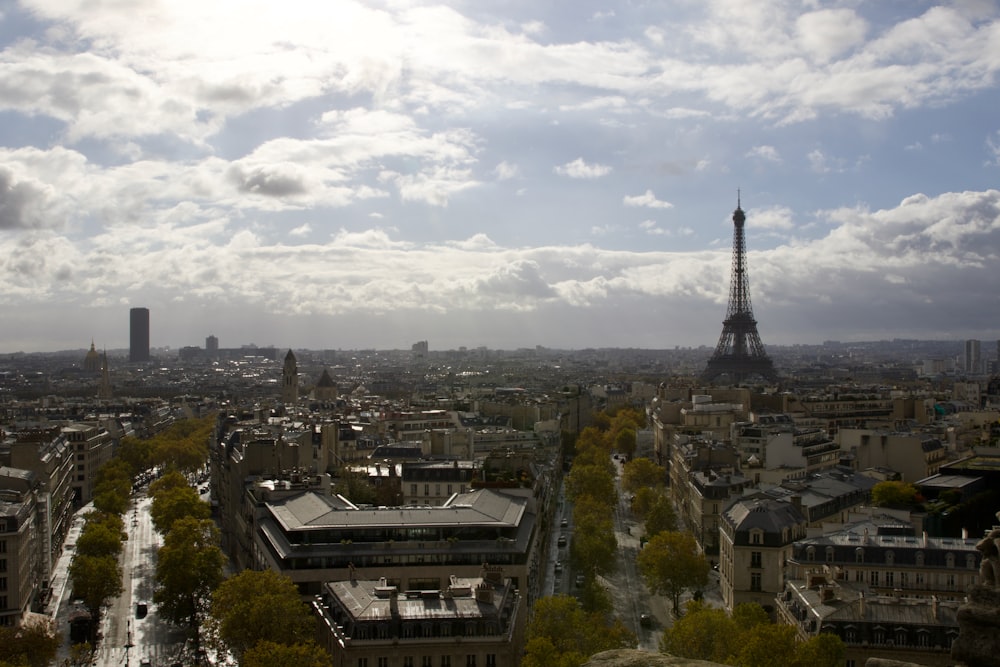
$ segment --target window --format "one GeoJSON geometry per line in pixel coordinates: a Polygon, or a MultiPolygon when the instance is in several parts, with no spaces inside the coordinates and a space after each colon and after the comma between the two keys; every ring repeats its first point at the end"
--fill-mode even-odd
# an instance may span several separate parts
{"type": "Polygon", "coordinates": [[[855,563],[864,563],[864,550],[860,547],[855,550],[855,563]]]}
{"type": "Polygon", "coordinates": [[[894,561],[894,552],[890,550],[885,552],[885,561],[887,565],[893,565],[894,561]]]}
{"type": "Polygon", "coordinates": [[[921,551],[917,551],[915,558],[916,562],[916,566],[921,567],[924,565],[924,553],[921,551]]]}
{"type": "Polygon", "coordinates": [[[424,496],[429,496],[430,494],[430,485],[425,483],[424,488],[424,496]]]}
{"type": "Polygon", "coordinates": [[[762,584],[761,573],[755,572],[751,574],[751,578],[750,591],[762,591],[762,584]]]}
{"type": "Polygon", "coordinates": [[[414,660],[412,656],[405,656],[403,659],[403,667],[414,667],[414,660]]]}
{"type": "Polygon", "coordinates": [[[761,543],[761,533],[758,531],[754,531],[751,535],[751,543],[756,545],[761,543]]]}
{"type": "Polygon", "coordinates": [[[885,573],[885,583],[886,587],[890,587],[890,588],[894,586],[894,573],[890,571],[885,573]]]}
{"type": "Polygon", "coordinates": [[[806,557],[807,561],[811,562],[815,560],[815,546],[809,546],[806,550],[806,557]]]}
{"type": "Polygon", "coordinates": [[[879,575],[880,575],[879,571],[874,570],[870,572],[870,586],[879,586],[879,575]]]}
{"type": "Polygon", "coordinates": [[[357,667],[368,667],[368,662],[367,658],[361,657],[363,658],[358,658],[358,663],[357,667]]]}
{"type": "Polygon", "coordinates": [[[451,667],[451,657],[449,656],[442,656],[441,659],[440,667],[451,667]]]}
{"type": "Polygon", "coordinates": [[[432,667],[432,660],[431,656],[423,656],[421,659],[421,667],[432,667]]]}
{"type": "Polygon", "coordinates": [[[0,558],[0,572],[6,572],[7,570],[7,559],[5,558],[0,558]]]}
{"type": "Polygon", "coordinates": [[[6,540],[0,540],[0,553],[7,553],[7,545],[6,540]]]}
{"type": "Polygon", "coordinates": [[[486,667],[497,667],[497,663],[496,654],[486,654],[486,667]]]}
{"type": "Polygon", "coordinates": [[[389,658],[387,657],[378,657],[377,660],[378,667],[389,667],[389,658]]]}
{"type": "Polygon", "coordinates": [[[449,496],[453,493],[452,488],[452,484],[448,484],[447,487],[447,493],[449,496]]]}
{"type": "Polygon", "coordinates": [[[909,577],[907,572],[900,572],[900,586],[904,589],[908,587],[909,583],[909,577]]]}
{"type": "Polygon", "coordinates": [[[825,550],[825,558],[828,563],[834,561],[834,550],[832,546],[828,546],[825,550]]]}
{"type": "Polygon", "coordinates": [[[476,656],[473,654],[468,654],[466,658],[466,667],[476,667],[476,656]]]}
{"type": "Polygon", "coordinates": [[[441,495],[441,485],[436,483],[435,488],[435,493],[436,497],[441,495]]]}
{"type": "Polygon", "coordinates": [[[410,495],[415,496],[417,495],[417,484],[413,483],[409,486],[411,487],[410,491],[410,495]]]}
{"type": "Polygon", "coordinates": [[[955,557],[953,553],[950,552],[946,554],[946,567],[950,568],[954,568],[955,564],[955,557]]]}
{"type": "Polygon", "coordinates": [[[2,577],[0,577],[0,591],[6,591],[8,587],[8,583],[6,575],[2,577]]]}
{"type": "Polygon", "coordinates": [[[762,568],[762,563],[761,552],[755,551],[751,553],[751,568],[762,568]]]}
{"type": "Polygon", "coordinates": [[[919,588],[923,586],[925,582],[924,577],[924,573],[918,572],[915,575],[916,586],[919,588]]]}
{"type": "Polygon", "coordinates": [[[946,587],[950,590],[954,590],[955,586],[955,575],[950,573],[946,575],[946,587]]]}

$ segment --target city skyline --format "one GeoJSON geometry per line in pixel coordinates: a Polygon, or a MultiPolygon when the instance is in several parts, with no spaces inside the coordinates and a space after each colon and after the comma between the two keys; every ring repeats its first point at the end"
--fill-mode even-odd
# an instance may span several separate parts
{"type": "Polygon", "coordinates": [[[4,352],[128,347],[128,309],[151,309],[150,346],[201,346],[209,333],[235,345],[255,340],[290,348],[403,349],[424,339],[434,348],[713,347],[726,314],[732,237],[731,216],[741,190],[753,309],[764,345],[902,339],[1000,339],[994,269],[1000,250],[1000,88],[1000,7],[991,2],[700,2],[641,5],[410,2],[314,3],[293,9],[260,2],[228,7],[211,3],[81,3],[23,0],[0,10],[0,285],[4,352]]]}

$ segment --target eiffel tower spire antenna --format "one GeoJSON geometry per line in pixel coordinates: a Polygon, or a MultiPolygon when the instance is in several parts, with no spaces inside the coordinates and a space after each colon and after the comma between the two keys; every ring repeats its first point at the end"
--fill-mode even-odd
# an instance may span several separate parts
{"type": "Polygon", "coordinates": [[[733,214],[734,232],[732,270],[727,316],[723,323],[723,330],[716,348],[701,376],[702,381],[710,382],[727,375],[732,384],[739,384],[752,377],[757,376],[773,381],[777,379],[777,374],[760,338],[751,306],[746,261],[744,228],[746,216],[741,207],[740,194],[738,189],[738,205],[733,214]]]}

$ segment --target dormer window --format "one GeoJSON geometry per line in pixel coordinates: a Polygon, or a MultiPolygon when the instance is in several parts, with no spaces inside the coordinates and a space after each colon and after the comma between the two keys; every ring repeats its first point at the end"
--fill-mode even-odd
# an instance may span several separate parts
{"type": "Polygon", "coordinates": [[[864,549],[860,547],[855,549],[855,563],[864,563],[864,549]]]}
{"type": "Polygon", "coordinates": [[[894,564],[894,551],[888,550],[885,554],[885,560],[886,564],[890,566],[894,564]]]}

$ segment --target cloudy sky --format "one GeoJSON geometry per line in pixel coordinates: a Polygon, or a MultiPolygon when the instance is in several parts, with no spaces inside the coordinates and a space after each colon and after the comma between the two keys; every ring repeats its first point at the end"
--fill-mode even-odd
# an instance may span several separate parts
{"type": "Polygon", "coordinates": [[[300,348],[404,348],[425,339],[432,350],[458,348],[715,346],[726,312],[737,191],[745,212],[751,298],[764,344],[908,338],[1000,338],[1000,4],[994,0],[685,0],[325,1],[183,0],[0,0],[0,352],[127,346],[129,307],[150,308],[153,347],[199,345],[212,333],[228,348],[250,343],[300,348]]]}

